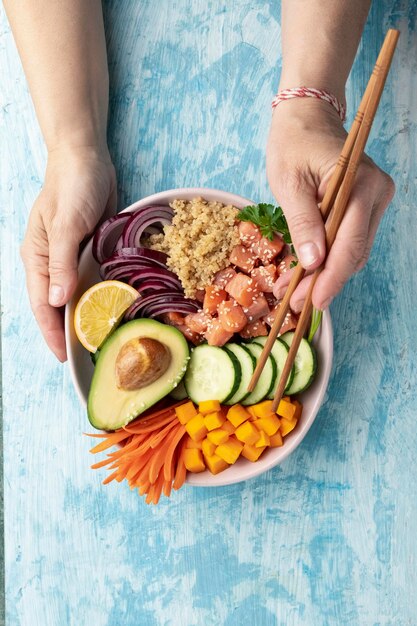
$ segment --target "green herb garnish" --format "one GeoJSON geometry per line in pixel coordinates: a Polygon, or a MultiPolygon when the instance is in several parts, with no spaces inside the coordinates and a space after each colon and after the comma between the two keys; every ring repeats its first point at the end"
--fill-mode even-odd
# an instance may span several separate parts
{"type": "Polygon", "coordinates": [[[261,203],[260,204],[246,207],[241,210],[238,215],[238,220],[251,222],[259,227],[262,234],[270,240],[273,240],[274,233],[280,233],[283,237],[285,243],[290,244],[292,243],[290,234],[287,222],[281,207],[277,207],[271,204],[261,203]]]}
{"type": "Polygon", "coordinates": [[[315,308],[313,308],[310,327],[308,338],[308,342],[311,343],[320,325],[322,317],[322,311],[315,308]]]}

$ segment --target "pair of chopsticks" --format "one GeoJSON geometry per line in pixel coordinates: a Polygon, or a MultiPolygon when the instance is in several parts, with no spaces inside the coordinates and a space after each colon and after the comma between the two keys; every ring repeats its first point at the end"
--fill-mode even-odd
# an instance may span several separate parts
{"type": "MultiPolygon", "coordinates": [[[[390,29],[386,36],[353,123],[344,145],[333,174],[328,184],[320,208],[325,223],[327,254],[335,239],[346,209],[358,169],[385,84],[400,33],[394,29],[390,29]]],[[[312,292],[317,279],[324,267],[324,263],[314,271],[284,367],[274,397],[272,410],[276,411],[285,389],[299,346],[307,328],[312,312],[312,292]]],[[[298,262],[279,308],[276,317],[247,390],[252,391],[257,383],[286,316],[292,295],[305,274],[304,268],[298,262]]]]}

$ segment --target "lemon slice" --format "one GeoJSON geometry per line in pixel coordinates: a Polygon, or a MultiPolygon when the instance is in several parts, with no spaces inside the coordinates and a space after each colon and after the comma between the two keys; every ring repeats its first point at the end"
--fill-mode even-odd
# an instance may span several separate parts
{"type": "Polygon", "coordinates": [[[74,316],[74,325],[77,336],[82,345],[91,352],[95,352],[104,342],[118,324],[126,311],[140,295],[133,287],[117,280],[101,281],[94,285],[83,294],[76,306],[74,316]]]}

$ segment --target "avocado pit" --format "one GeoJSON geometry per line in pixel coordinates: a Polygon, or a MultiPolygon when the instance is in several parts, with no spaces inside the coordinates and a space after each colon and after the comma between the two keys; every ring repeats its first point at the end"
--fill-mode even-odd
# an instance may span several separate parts
{"type": "Polygon", "coordinates": [[[151,384],[161,377],[169,367],[171,360],[171,353],[167,346],[152,338],[141,337],[131,339],[124,344],[120,349],[115,362],[115,369],[116,383],[118,388],[126,391],[134,391],[145,387],[151,384]]]}

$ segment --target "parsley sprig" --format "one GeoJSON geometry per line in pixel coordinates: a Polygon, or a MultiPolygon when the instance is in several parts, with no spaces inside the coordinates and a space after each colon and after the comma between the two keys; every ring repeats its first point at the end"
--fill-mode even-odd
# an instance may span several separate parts
{"type": "Polygon", "coordinates": [[[246,207],[241,210],[238,215],[238,220],[251,222],[259,227],[262,234],[264,236],[271,240],[273,239],[274,233],[280,233],[287,244],[292,244],[291,237],[286,219],[281,208],[271,204],[261,203],[260,204],[246,207]]]}

